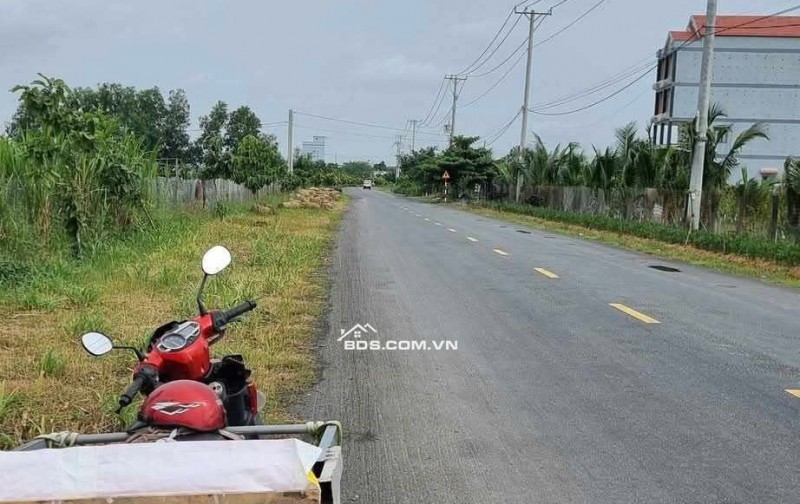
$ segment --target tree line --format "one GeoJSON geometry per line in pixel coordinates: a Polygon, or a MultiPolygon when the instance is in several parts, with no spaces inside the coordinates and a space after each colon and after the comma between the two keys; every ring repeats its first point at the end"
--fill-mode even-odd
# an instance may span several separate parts
{"type": "MultiPolygon", "coordinates": [[[[697,135],[693,123],[680,126],[677,144],[670,146],[656,145],[648,128],[645,135],[639,135],[636,123],[631,123],[616,130],[614,145],[601,149],[594,147],[588,155],[577,142],[548,148],[540,137],[535,136],[532,145],[521,151],[517,146],[502,157],[495,157],[490,149],[478,146],[479,137],[456,136],[451,146],[443,150],[427,147],[399,156],[402,175],[395,189],[406,194],[436,194],[442,191],[442,173],[447,169],[455,196],[470,198],[478,194],[491,198],[498,194],[497,188],[509,188],[507,192],[500,191],[503,197],[515,199],[518,180],[523,188],[566,187],[582,187],[603,191],[607,194],[629,194],[646,189],[655,189],[683,197],[688,193],[692,152],[697,135]]],[[[761,180],[749,177],[739,158],[742,151],[751,141],[769,139],[766,127],[760,123],[753,124],[733,138],[727,148],[728,138],[732,133],[730,125],[722,125],[726,113],[717,104],[710,107],[703,182],[703,191],[707,196],[704,214],[714,217],[720,210],[726,194],[735,200],[739,213],[738,222],[743,224],[748,216],[764,208],[778,182],[788,224],[796,229],[800,224],[800,160],[787,159],[782,180],[761,180]],[[738,183],[730,183],[734,174],[742,176],[738,183]]]]}
{"type": "Polygon", "coordinates": [[[19,98],[19,106],[0,137],[0,241],[4,250],[21,255],[68,245],[76,256],[99,244],[110,234],[141,228],[153,220],[150,213],[153,204],[149,184],[154,176],[177,176],[207,180],[221,178],[236,181],[254,193],[271,184],[289,190],[313,185],[328,186],[355,185],[372,174],[373,166],[365,162],[352,162],[339,165],[314,160],[297,152],[294,173],[289,174],[276,137],[262,132],[261,119],[246,105],[230,110],[226,102],[218,101],[199,121],[199,130],[193,139],[190,134],[191,110],[185,91],[178,89],[169,91],[165,96],[157,87],[141,89],[114,83],[99,84],[96,88],[70,87],[61,79],[40,75],[38,79],[11,89],[19,98]]]}

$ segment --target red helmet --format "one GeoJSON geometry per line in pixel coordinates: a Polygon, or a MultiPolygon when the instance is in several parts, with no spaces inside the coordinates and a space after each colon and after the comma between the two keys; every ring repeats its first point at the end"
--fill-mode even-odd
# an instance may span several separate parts
{"type": "Polygon", "coordinates": [[[205,432],[213,431],[224,428],[226,424],[225,413],[222,402],[214,391],[205,384],[189,380],[176,380],[162,385],[149,395],[143,405],[140,413],[142,420],[149,425],[163,427],[185,427],[196,431],[205,432]]]}

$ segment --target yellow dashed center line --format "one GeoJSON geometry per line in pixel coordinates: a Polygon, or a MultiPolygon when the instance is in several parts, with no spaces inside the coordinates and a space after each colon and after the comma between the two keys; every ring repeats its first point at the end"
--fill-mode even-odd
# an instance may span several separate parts
{"type": "Polygon", "coordinates": [[[493,251],[494,252],[502,256],[508,256],[510,255],[506,252],[500,249],[495,248],[493,251]]]}
{"type": "Polygon", "coordinates": [[[551,279],[558,279],[559,277],[558,275],[543,268],[534,268],[537,272],[551,279]]]}
{"type": "Polygon", "coordinates": [[[477,244],[478,240],[470,236],[467,236],[467,239],[472,242],[477,244]]]}
{"type": "Polygon", "coordinates": [[[785,392],[798,398],[800,398],[800,389],[786,389],[785,392]]]}
{"type": "Polygon", "coordinates": [[[452,228],[448,228],[448,231],[453,232],[453,233],[458,232],[456,230],[452,228]]]}
{"type": "Polygon", "coordinates": [[[639,320],[647,324],[659,324],[661,323],[657,320],[622,304],[616,303],[610,303],[610,306],[639,320]]]}

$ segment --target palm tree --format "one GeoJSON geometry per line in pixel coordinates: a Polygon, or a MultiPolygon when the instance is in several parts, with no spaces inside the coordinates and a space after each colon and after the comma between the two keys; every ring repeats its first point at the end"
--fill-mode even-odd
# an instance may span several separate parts
{"type": "MultiPolygon", "coordinates": [[[[723,156],[718,152],[718,148],[725,136],[731,133],[731,125],[718,126],[714,124],[728,116],[719,104],[712,104],[709,109],[706,151],[703,173],[703,191],[707,196],[703,198],[706,203],[705,208],[700,210],[704,215],[707,226],[714,230],[716,226],[716,216],[719,197],[716,193],[727,185],[734,169],[739,163],[738,156],[746,145],[757,139],[769,140],[765,124],[760,122],[752,125],[737,135],[728,151],[723,156]]],[[[691,159],[697,136],[695,122],[690,122],[681,127],[679,139],[679,157],[687,166],[691,166],[691,159]]]]}
{"type": "Polygon", "coordinates": [[[560,185],[569,186],[581,186],[586,185],[587,173],[587,162],[577,143],[571,143],[559,154],[557,163],[558,171],[557,177],[560,185]]]}
{"type": "MultiPolygon", "coordinates": [[[[720,189],[726,185],[739,161],[738,157],[745,146],[756,139],[762,139],[769,140],[765,123],[758,122],[752,125],[737,135],[727,153],[721,156],[718,152],[718,148],[725,136],[731,133],[731,125],[715,126],[716,122],[727,117],[725,111],[717,104],[712,104],[709,109],[705,163],[703,173],[703,191],[710,191],[720,189]]],[[[689,160],[693,151],[697,135],[694,121],[684,125],[681,130],[679,144],[681,150],[689,154],[689,160]]]]}
{"type": "Polygon", "coordinates": [[[787,225],[796,232],[800,230],[800,160],[792,157],[788,157],[784,165],[784,183],[787,199],[787,225]]]}
{"type": "Polygon", "coordinates": [[[748,215],[753,213],[761,204],[763,204],[768,193],[767,189],[767,185],[759,183],[755,178],[748,178],[747,168],[741,167],[741,180],[734,188],[738,208],[737,215],[737,233],[742,233],[745,229],[748,215]]]}
{"type": "Polygon", "coordinates": [[[607,147],[605,151],[601,152],[594,148],[595,155],[594,159],[589,166],[589,172],[586,181],[587,185],[594,189],[601,189],[605,191],[609,190],[617,182],[617,178],[620,171],[620,163],[616,152],[610,148],[607,147]]]}

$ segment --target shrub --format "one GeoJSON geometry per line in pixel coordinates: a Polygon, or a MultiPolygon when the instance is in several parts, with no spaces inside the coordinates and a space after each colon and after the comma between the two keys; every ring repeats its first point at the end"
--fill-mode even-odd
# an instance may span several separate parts
{"type": "Polygon", "coordinates": [[[533,216],[538,218],[572,224],[588,228],[609,231],[677,244],[688,244],[697,248],[725,254],[736,254],[751,258],[765,259],[791,266],[800,265],[800,246],[787,241],[773,241],[766,238],[743,234],[716,234],[705,231],[695,231],[690,234],[684,229],[648,222],[618,219],[602,215],[574,213],[507,202],[486,202],[483,206],[504,212],[533,216]]]}

